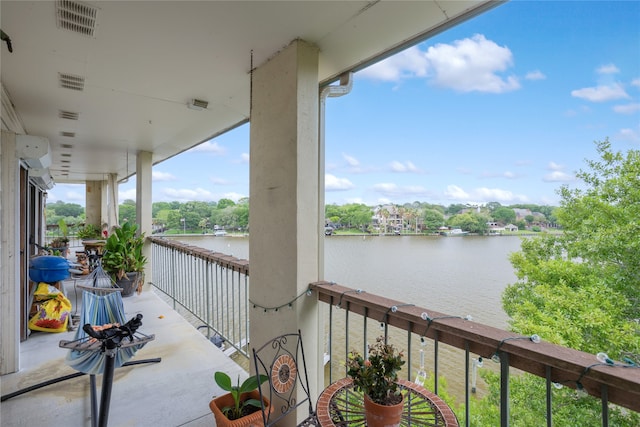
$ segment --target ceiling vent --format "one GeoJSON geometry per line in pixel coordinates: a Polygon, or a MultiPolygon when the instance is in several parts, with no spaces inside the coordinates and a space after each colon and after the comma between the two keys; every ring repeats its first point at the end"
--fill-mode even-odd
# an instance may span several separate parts
{"type": "Polygon", "coordinates": [[[208,101],[201,100],[197,99],[192,99],[188,104],[188,108],[195,110],[203,110],[207,108],[208,106],[208,101]]]}
{"type": "Polygon", "coordinates": [[[66,111],[62,110],[59,110],[59,118],[71,120],[78,120],[79,118],[79,113],[75,112],[66,111]]]}
{"type": "Polygon", "coordinates": [[[97,12],[97,8],[89,5],[74,1],[66,0],[56,0],[56,19],[57,27],[64,29],[90,37],[95,37],[97,12]]]}
{"type": "Polygon", "coordinates": [[[73,144],[61,144],[61,148],[68,149],[72,149],[74,147],[73,144]]]}
{"type": "Polygon", "coordinates": [[[61,136],[66,137],[71,137],[71,138],[75,137],[76,133],[75,132],[61,131],[60,134],[61,136]]]}
{"type": "Polygon", "coordinates": [[[84,91],[84,85],[85,81],[84,77],[70,74],[66,73],[59,73],[59,78],[60,86],[64,88],[80,91],[84,91]]]}

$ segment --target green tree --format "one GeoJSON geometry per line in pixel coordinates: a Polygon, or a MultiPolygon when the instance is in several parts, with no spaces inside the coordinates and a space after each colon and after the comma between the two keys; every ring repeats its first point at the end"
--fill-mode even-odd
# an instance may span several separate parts
{"type": "Polygon", "coordinates": [[[425,228],[430,231],[435,231],[440,227],[444,225],[444,215],[439,211],[435,209],[430,209],[425,209],[423,216],[425,228]]]}
{"type": "Polygon", "coordinates": [[[119,223],[122,224],[126,221],[132,223],[136,223],[137,218],[136,215],[136,204],[134,200],[126,199],[123,203],[119,205],[119,223]]]}
{"type": "Polygon", "coordinates": [[[511,208],[504,207],[500,207],[496,209],[490,214],[494,220],[500,222],[504,224],[514,223],[516,219],[515,211],[511,208]]]}
{"type": "MultiPolygon", "coordinates": [[[[519,281],[507,287],[503,295],[504,309],[511,318],[511,326],[514,331],[525,335],[536,333],[546,340],[590,353],[605,351],[614,360],[630,359],[640,364],[640,327],[637,322],[640,292],[640,260],[637,254],[640,247],[640,150],[630,150],[625,154],[612,151],[609,141],[596,142],[600,160],[587,161],[588,169],[579,171],[576,176],[583,182],[580,188],[561,187],[561,206],[555,214],[564,231],[562,235],[542,235],[522,241],[521,251],[510,257],[519,281]]],[[[554,394],[554,425],[600,426],[600,401],[592,398],[576,399],[574,390],[564,390],[554,394]]],[[[521,420],[536,420],[543,414],[545,394],[531,391],[544,388],[544,380],[530,375],[514,377],[510,383],[513,411],[521,420]]],[[[494,425],[496,418],[489,418],[489,403],[497,398],[497,378],[485,377],[491,391],[489,397],[479,402],[474,410],[476,425],[494,425]]],[[[612,406],[610,423],[619,426],[640,426],[640,414],[612,406]]],[[[513,425],[531,425],[524,421],[513,425]]]]}
{"type": "Polygon", "coordinates": [[[85,213],[85,209],[81,206],[74,203],[66,203],[62,201],[58,201],[54,203],[47,205],[47,208],[53,210],[56,216],[65,217],[78,217],[85,213]]]}

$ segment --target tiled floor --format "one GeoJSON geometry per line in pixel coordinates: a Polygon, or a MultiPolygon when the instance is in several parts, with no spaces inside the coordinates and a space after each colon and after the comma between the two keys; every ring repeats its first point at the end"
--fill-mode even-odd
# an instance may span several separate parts
{"type": "MultiPolygon", "coordinates": [[[[161,362],[116,369],[108,419],[110,427],[125,426],[214,426],[215,422],[208,406],[212,396],[222,393],[213,380],[214,371],[221,370],[227,372],[232,378],[248,376],[246,372],[216,347],[157,296],[152,289],[146,289],[139,295],[123,298],[127,319],[141,312],[144,317],[141,332],[155,335],[155,339],[138,352],[131,361],[161,357],[161,362]]],[[[7,400],[0,404],[0,426],[91,426],[89,375],[82,376],[42,388],[7,400]]],[[[59,347],[59,340],[73,340],[75,332],[55,333],[36,332],[21,347],[21,368],[19,372],[0,377],[0,389],[3,396],[29,386],[76,372],[64,363],[68,350],[59,347]]],[[[74,282],[65,282],[67,296],[75,305],[74,282]]],[[[101,387],[101,375],[97,375],[99,395],[101,387]]]]}

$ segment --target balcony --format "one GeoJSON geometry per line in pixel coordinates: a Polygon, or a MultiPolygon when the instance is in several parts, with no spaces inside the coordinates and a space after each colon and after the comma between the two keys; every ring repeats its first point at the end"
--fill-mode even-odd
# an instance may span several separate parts
{"type": "MultiPolygon", "coordinates": [[[[460,425],[470,425],[470,402],[477,387],[477,395],[484,394],[483,384],[475,384],[478,357],[483,357],[485,369],[491,369],[500,375],[500,424],[505,427],[518,415],[510,411],[509,377],[527,372],[544,379],[546,410],[540,416],[540,425],[552,425],[554,386],[559,384],[585,392],[601,401],[601,425],[608,426],[610,408],[617,406],[640,412],[640,369],[629,369],[598,362],[594,355],[544,342],[540,342],[464,318],[434,311],[329,282],[317,282],[309,285],[309,291],[301,298],[316,298],[326,321],[317,334],[326,334],[326,349],[325,386],[345,375],[344,361],[347,350],[360,349],[380,335],[384,335],[405,351],[407,361],[403,376],[411,381],[418,367],[418,353],[421,348],[428,354],[430,376],[435,394],[442,391],[441,379],[445,377],[455,391],[455,409],[460,425]],[[497,363],[490,361],[495,354],[497,363]]],[[[211,376],[216,369],[246,375],[243,370],[168,306],[151,290],[140,295],[124,300],[128,315],[142,312],[145,316],[143,332],[156,334],[156,340],[138,352],[136,358],[162,357],[162,363],[117,370],[110,418],[115,426],[138,418],[136,425],[150,423],[157,416],[157,425],[210,425],[212,420],[206,405],[216,390],[211,376]]],[[[248,314],[249,262],[233,257],[161,238],[152,237],[153,286],[196,326],[206,325],[206,335],[223,337],[228,351],[237,353],[237,362],[246,368],[249,342],[248,314]]],[[[28,426],[44,420],[64,419],[66,424],[81,425],[88,416],[88,380],[80,378],[26,394],[3,403],[2,414],[5,419],[29,419],[28,426]],[[69,421],[69,416],[78,416],[77,423],[69,421]]],[[[36,382],[62,375],[64,351],[57,348],[60,333],[29,340],[21,349],[27,366],[21,372],[3,377],[2,395],[36,382]]],[[[311,340],[314,331],[302,331],[311,340]]]]}

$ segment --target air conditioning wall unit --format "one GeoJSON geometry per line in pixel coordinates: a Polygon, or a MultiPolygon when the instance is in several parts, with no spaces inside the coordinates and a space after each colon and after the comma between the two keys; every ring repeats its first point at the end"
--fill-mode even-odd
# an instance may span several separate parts
{"type": "Polygon", "coordinates": [[[43,169],[48,168],[51,164],[51,156],[49,140],[44,137],[28,135],[16,135],[16,151],[19,158],[31,169],[43,169]]]}
{"type": "Polygon", "coordinates": [[[36,186],[45,191],[54,188],[55,183],[52,177],[49,173],[47,173],[41,176],[30,176],[31,182],[36,186]]]}

